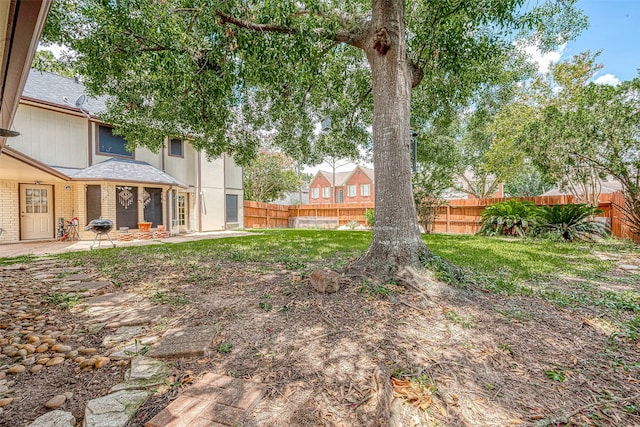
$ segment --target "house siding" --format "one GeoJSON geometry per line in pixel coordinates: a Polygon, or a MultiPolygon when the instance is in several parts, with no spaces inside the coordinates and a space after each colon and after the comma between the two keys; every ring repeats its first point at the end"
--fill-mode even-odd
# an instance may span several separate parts
{"type": "MultiPolygon", "coordinates": [[[[100,185],[102,194],[101,203],[101,216],[114,222],[115,230],[120,227],[116,222],[117,186],[129,186],[138,188],[138,222],[144,221],[142,194],[145,187],[162,189],[162,223],[171,230],[172,190],[186,196],[186,224],[171,231],[177,232],[211,231],[243,227],[243,178],[242,169],[226,156],[210,160],[198,153],[188,141],[184,141],[183,157],[169,156],[166,147],[155,153],[145,148],[135,148],[134,160],[143,161],[168,174],[189,187],[185,188],[175,186],[126,181],[118,182],[99,180],[64,180],[48,169],[3,154],[0,158],[0,225],[2,229],[0,244],[20,241],[20,184],[39,182],[44,185],[53,185],[53,229],[57,229],[58,218],[63,218],[65,222],[78,217],[80,239],[92,239],[96,236],[92,232],[83,230],[87,223],[94,218],[87,218],[86,205],[86,185],[100,185]],[[238,195],[238,222],[230,225],[226,224],[225,199],[226,194],[238,195]]],[[[98,121],[88,119],[81,114],[65,108],[37,102],[31,98],[21,101],[14,122],[15,129],[21,132],[20,136],[11,140],[11,148],[45,165],[67,168],[83,169],[113,158],[97,152],[98,121]]]]}
{"type": "Polygon", "coordinates": [[[9,146],[39,161],[49,165],[77,168],[84,168],[88,166],[87,127],[87,119],[46,109],[21,104],[18,109],[14,121],[14,126],[21,134],[10,140],[9,146]]]}

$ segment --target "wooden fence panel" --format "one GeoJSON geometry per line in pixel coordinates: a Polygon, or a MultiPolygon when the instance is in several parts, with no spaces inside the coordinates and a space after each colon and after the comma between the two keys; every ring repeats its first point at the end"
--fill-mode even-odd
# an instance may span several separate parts
{"type": "Polygon", "coordinates": [[[289,206],[263,203],[244,200],[244,228],[287,228],[289,221],[289,206]]]}
{"type": "Polygon", "coordinates": [[[331,217],[338,218],[339,226],[347,224],[352,221],[356,221],[362,225],[366,225],[365,213],[367,209],[373,209],[374,205],[370,203],[358,204],[341,203],[337,204],[325,204],[299,205],[290,207],[290,217],[331,217]]]}
{"type": "Polygon", "coordinates": [[[294,205],[290,206],[262,203],[251,201],[244,201],[244,224],[245,228],[287,228],[289,224],[289,218],[302,217],[317,217],[338,218],[338,225],[345,225],[352,221],[356,221],[362,225],[366,225],[365,213],[367,209],[371,209],[375,206],[369,203],[365,204],[349,204],[345,203],[339,204],[294,205]]]}
{"type": "MultiPolygon", "coordinates": [[[[431,231],[438,233],[469,234],[475,234],[480,228],[479,223],[482,213],[487,206],[499,202],[511,200],[510,198],[487,198],[483,199],[471,199],[451,200],[447,206],[439,208],[431,231]]],[[[620,207],[624,204],[624,197],[621,192],[601,195],[599,207],[603,212],[600,216],[608,218],[612,233],[615,237],[628,238],[632,237],[624,220],[625,216],[620,207]]],[[[568,195],[558,195],[556,196],[544,196],[515,198],[515,200],[521,201],[528,200],[539,206],[544,205],[548,206],[574,203],[574,196],[568,195]]]]}
{"type": "MultiPolygon", "coordinates": [[[[244,201],[244,224],[246,228],[287,228],[289,224],[289,218],[301,217],[338,218],[338,224],[341,226],[353,221],[366,225],[365,213],[367,209],[373,209],[374,205],[369,203],[363,204],[322,204],[290,206],[244,201]]],[[[436,218],[430,231],[437,233],[468,234],[475,234],[479,229],[479,223],[482,213],[487,206],[499,202],[510,200],[510,198],[487,198],[485,199],[472,199],[450,200],[448,205],[438,208],[436,218]]],[[[608,218],[613,235],[617,237],[640,239],[639,235],[634,237],[625,223],[625,216],[622,208],[624,204],[624,197],[622,193],[601,194],[599,207],[603,210],[602,216],[608,218]]],[[[527,200],[539,205],[546,205],[567,204],[574,203],[574,197],[568,195],[516,198],[517,201],[527,200]]]]}

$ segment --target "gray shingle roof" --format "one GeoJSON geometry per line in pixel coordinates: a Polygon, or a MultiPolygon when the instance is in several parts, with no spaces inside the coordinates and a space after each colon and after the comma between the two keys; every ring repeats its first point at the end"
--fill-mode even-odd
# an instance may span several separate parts
{"type": "MultiPolygon", "coordinates": [[[[335,177],[335,186],[337,187],[344,186],[349,178],[358,167],[374,182],[374,170],[367,168],[363,166],[358,166],[351,171],[343,172],[336,172],[335,177]]],[[[331,183],[333,178],[331,171],[322,171],[322,170],[318,172],[321,174],[331,183]]]]}
{"type": "Polygon", "coordinates": [[[189,186],[145,162],[119,158],[112,158],[84,169],[78,169],[58,167],[53,168],[75,180],[81,180],[85,179],[92,180],[99,179],[125,182],[129,181],[165,185],[173,185],[185,188],[189,186]]]}
{"type": "MultiPolygon", "coordinates": [[[[41,101],[74,109],[76,109],[75,102],[80,95],[86,94],[85,88],[82,83],[71,78],[65,77],[48,72],[42,72],[37,70],[31,69],[28,76],[22,96],[41,101]],[[66,96],[68,103],[64,101],[66,96]]],[[[92,115],[106,110],[106,96],[101,96],[97,98],[87,98],[84,108],[92,115]]]]}

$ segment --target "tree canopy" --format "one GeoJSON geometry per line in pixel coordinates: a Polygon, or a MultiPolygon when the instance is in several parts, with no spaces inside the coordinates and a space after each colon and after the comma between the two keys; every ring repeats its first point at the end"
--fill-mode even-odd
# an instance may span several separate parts
{"type": "MultiPolygon", "coordinates": [[[[253,156],[258,143],[255,131],[266,128],[279,130],[277,140],[290,154],[311,155],[311,143],[318,139],[314,127],[326,116],[333,117],[332,136],[344,145],[367,142],[372,118],[371,76],[363,48],[366,32],[370,31],[372,6],[382,8],[384,2],[358,1],[295,1],[261,2],[192,0],[138,1],[67,0],[55,2],[45,34],[46,40],[64,43],[77,53],[76,61],[90,91],[111,96],[110,109],[103,119],[116,123],[132,143],[156,148],[164,135],[188,134],[197,146],[214,155],[227,150],[241,158],[253,156]]],[[[528,10],[524,0],[483,1],[409,1],[405,12],[407,57],[412,73],[414,122],[420,127],[435,115],[454,111],[481,85],[495,80],[496,72],[519,55],[512,42],[519,37],[529,36],[533,31],[544,46],[562,42],[584,25],[584,17],[573,8],[573,0],[550,1],[528,10]]]]}
{"type": "Polygon", "coordinates": [[[275,143],[298,160],[310,157],[317,139],[316,126],[324,117],[332,117],[332,138],[336,145],[353,146],[372,140],[376,185],[376,218],[372,245],[362,259],[361,267],[372,266],[382,278],[407,265],[417,267],[430,254],[419,234],[410,181],[409,126],[421,128],[436,120],[447,120],[480,86],[491,84],[519,53],[514,41],[529,37],[545,48],[564,42],[585,25],[585,18],[574,6],[575,0],[551,0],[533,5],[524,0],[349,0],[270,1],[210,0],[67,0],[57,3],[46,32],[47,39],[64,43],[77,53],[78,68],[91,92],[111,95],[103,119],[116,125],[131,143],[159,149],[164,135],[189,137],[195,147],[215,156],[228,151],[243,165],[255,156],[262,130],[275,131],[275,143]]]}
{"type": "Polygon", "coordinates": [[[68,77],[73,78],[75,74],[75,71],[67,65],[64,61],[57,58],[50,50],[43,49],[36,51],[32,64],[32,68],[41,71],[49,72],[68,77]]]}
{"type": "Polygon", "coordinates": [[[255,160],[243,170],[243,178],[244,196],[245,200],[249,200],[268,203],[284,197],[287,193],[292,192],[298,189],[300,184],[300,180],[295,170],[294,163],[292,159],[280,153],[261,150],[255,160]]]}
{"type": "Polygon", "coordinates": [[[592,79],[602,67],[597,61],[599,53],[583,52],[566,61],[553,64],[547,74],[540,75],[521,86],[515,96],[501,107],[484,126],[491,136],[491,144],[484,156],[488,167],[497,169],[506,164],[513,170],[524,172],[516,174],[514,183],[527,191],[523,186],[546,181],[574,194],[577,199],[597,206],[603,180],[613,177],[620,182],[625,198],[625,210],[635,233],[640,234],[640,109],[640,77],[616,85],[596,84],[592,79]]]}

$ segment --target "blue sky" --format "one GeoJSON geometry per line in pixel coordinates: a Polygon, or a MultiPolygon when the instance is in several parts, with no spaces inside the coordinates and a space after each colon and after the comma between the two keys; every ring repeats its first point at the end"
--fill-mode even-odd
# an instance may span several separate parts
{"type": "Polygon", "coordinates": [[[582,33],[576,40],[568,43],[562,52],[561,60],[568,59],[574,55],[586,50],[596,51],[602,50],[599,60],[605,67],[598,73],[600,77],[610,73],[620,80],[629,80],[637,76],[640,68],[640,0],[579,0],[577,4],[589,18],[589,28],[582,33]]]}

